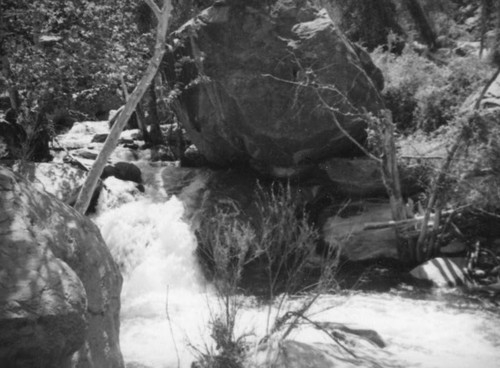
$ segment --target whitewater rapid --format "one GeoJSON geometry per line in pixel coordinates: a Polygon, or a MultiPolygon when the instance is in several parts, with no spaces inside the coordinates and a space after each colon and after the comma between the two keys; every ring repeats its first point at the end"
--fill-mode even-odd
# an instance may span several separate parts
{"type": "MultiPolygon", "coordinates": [[[[118,202],[110,197],[103,200],[113,204],[101,206],[101,212],[95,219],[107,244],[122,270],[124,277],[121,318],[121,348],[128,367],[155,368],[190,367],[197,350],[213,349],[209,328],[211,319],[217,314],[219,306],[197,263],[195,255],[196,239],[189,225],[184,219],[184,205],[177,197],[148,190],[143,194],[134,194],[118,202]]],[[[318,321],[343,323],[352,328],[372,329],[378,332],[387,344],[386,349],[366,349],[382,367],[459,368],[500,368],[500,318],[498,313],[486,311],[478,307],[466,308],[451,304],[446,298],[431,300],[410,299],[391,293],[359,293],[338,296],[321,296],[310,312],[310,317],[318,321]]],[[[268,307],[260,305],[251,298],[245,298],[237,321],[236,336],[247,334],[250,341],[258,341],[265,333],[268,307]]],[[[314,328],[302,326],[291,333],[290,338],[305,342],[331,342],[324,334],[314,328]]],[[[291,308],[301,302],[296,300],[287,305],[291,308]]]]}

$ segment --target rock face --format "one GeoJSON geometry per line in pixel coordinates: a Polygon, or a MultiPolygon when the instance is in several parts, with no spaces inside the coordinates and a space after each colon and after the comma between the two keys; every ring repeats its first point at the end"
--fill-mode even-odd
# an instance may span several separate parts
{"type": "Polygon", "coordinates": [[[0,167],[0,367],[77,367],[81,368],[100,367],[122,368],[123,362],[119,346],[119,315],[122,278],[97,228],[93,223],[50,195],[37,190],[22,179],[5,168],[0,167]]]}
{"type": "Polygon", "coordinates": [[[421,280],[427,280],[431,282],[436,286],[441,287],[447,287],[445,286],[453,287],[468,284],[469,280],[463,270],[466,264],[465,258],[457,257],[458,258],[436,257],[418,266],[409,272],[414,277],[421,280]]]}
{"type": "Polygon", "coordinates": [[[377,163],[370,159],[354,159],[334,158],[324,162],[320,166],[326,173],[331,181],[335,184],[340,193],[348,195],[362,197],[386,195],[386,190],[377,163]]]}
{"type": "Polygon", "coordinates": [[[351,261],[360,261],[381,258],[398,258],[396,233],[393,228],[369,229],[365,229],[366,224],[370,223],[385,222],[392,220],[392,216],[389,203],[374,203],[368,202],[362,202],[357,206],[351,205],[352,209],[347,208],[350,213],[346,213],[342,212],[327,219],[322,229],[322,235],[326,243],[335,249],[339,248],[344,256],[351,261]]]}
{"type": "Polygon", "coordinates": [[[217,3],[183,26],[173,36],[176,45],[167,69],[171,79],[176,81],[180,93],[175,105],[176,112],[192,141],[211,163],[226,165],[236,162],[249,162],[262,172],[276,176],[287,176],[296,174],[322,160],[336,156],[351,155],[355,146],[339,129],[334,119],[357,140],[364,140],[366,124],[359,113],[363,110],[377,112],[382,105],[378,92],[383,86],[383,78],[366,53],[349,42],[334,27],[326,12],[317,10],[306,1],[277,1],[270,7],[251,2],[233,0],[217,3]],[[335,116],[324,104],[335,108],[335,116]],[[315,88],[319,84],[329,88],[315,88]]]}
{"type": "Polygon", "coordinates": [[[67,203],[77,196],[79,191],[85,180],[87,173],[82,170],[65,163],[37,163],[27,162],[18,166],[16,165],[14,170],[29,181],[37,189],[51,194],[63,202],[67,203]]]}

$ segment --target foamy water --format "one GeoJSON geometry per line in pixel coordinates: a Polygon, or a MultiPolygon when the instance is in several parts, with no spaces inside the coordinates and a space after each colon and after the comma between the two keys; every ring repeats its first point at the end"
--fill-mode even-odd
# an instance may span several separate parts
{"type": "MultiPolygon", "coordinates": [[[[121,346],[124,358],[129,367],[190,367],[196,353],[193,346],[203,351],[213,348],[210,336],[210,322],[221,310],[216,298],[204,280],[195,257],[196,240],[190,227],[183,219],[184,207],[182,202],[175,197],[170,197],[149,187],[145,196],[108,195],[100,205],[101,213],[95,220],[124,274],[121,321],[121,346]],[[126,198],[120,202],[115,197],[126,198]]],[[[359,293],[347,296],[321,296],[309,312],[309,316],[316,321],[343,323],[352,328],[376,330],[388,345],[385,349],[376,348],[368,344],[360,345],[358,355],[368,357],[384,367],[457,368],[500,368],[500,318],[498,314],[474,308],[466,309],[455,307],[444,300],[415,300],[388,293],[359,293]]],[[[266,333],[267,319],[269,307],[257,305],[251,298],[245,298],[237,319],[236,336],[247,334],[249,341],[259,341],[266,333]]],[[[308,343],[317,342],[332,343],[325,334],[309,325],[300,327],[292,332],[289,338],[308,343]]],[[[285,308],[296,309],[301,305],[300,299],[285,303],[285,308]]],[[[342,366],[351,367],[350,363],[344,362],[342,366]]],[[[270,315],[277,314],[274,306],[270,315]]]]}

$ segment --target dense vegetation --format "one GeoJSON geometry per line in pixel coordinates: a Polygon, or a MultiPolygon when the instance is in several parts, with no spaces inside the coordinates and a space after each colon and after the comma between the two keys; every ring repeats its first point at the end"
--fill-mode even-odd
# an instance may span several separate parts
{"type": "MultiPolygon", "coordinates": [[[[381,124],[385,117],[366,116],[371,123],[365,149],[367,154],[380,162],[382,171],[391,174],[387,158],[394,154],[401,168],[418,168],[421,191],[411,199],[426,224],[432,212],[435,226],[431,233],[420,232],[414,240],[421,254],[405,254],[411,263],[420,262],[435,255],[439,246],[457,237],[470,242],[482,237],[489,241],[500,237],[497,227],[484,228],[500,218],[500,111],[481,104],[485,89],[498,76],[500,69],[500,3],[490,0],[419,0],[335,1],[321,0],[336,24],[350,40],[364,47],[385,76],[385,87],[382,92],[389,118],[390,134],[399,150],[391,153],[381,138],[388,132],[381,124]],[[447,221],[439,222],[440,213],[447,214],[447,221]]],[[[41,161],[50,159],[49,141],[75,121],[107,119],[109,111],[126,104],[129,93],[141,79],[154,52],[156,19],[148,4],[139,0],[71,0],[62,2],[46,0],[0,0],[0,55],[2,64],[0,83],[0,157],[41,161]],[[11,138],[19,150],[6,151],[11,138]]],[[[226,309],[226,317],[213,320],[214,339],[219,347],[219,356],[200,353],[200,366],[216,367],[240,366],[245,347],[234,337],[234,326],[238,305],[229,297],[237,293],[247,270],[256,267],[264,271],[267,297],[272,301],[279,293],[299,291],[309,280],[319,234],[287,183],[258,188],[253,195],[255,216],[250,220],[242,215],[237,203],[230,202],[209,209],[198,229],[199,253],[226,309]]],[[[167,70],[161,67],[135,110],[135,120],[144,120],[150,133],[149,145],[168,145],[170,138],[154,132],[155,125],[178,122],[170,106],[174,92],[170,89],[167,70]]],[[[173,1],[169,32],[173,31],[213,1],[173,1]]],[[[340,254],[327,254],[315,276],[319,291],[336,287],[333,277],[340,254]]],[[[283,321],[276,317],[275,326],[268,326],[269,335],[279,330],[283,321]]],[[[299,318],[302,312],[282,314],[281,318],[299,318]]],[[[273,1],[257,2],[259,6],[271,6],[273,1]]],[[[394,196],[394,187],[387,185],[390,196],[394,196]]],[[[231,0],[236,4],[249,4],[240,0],[231,0]]]]}

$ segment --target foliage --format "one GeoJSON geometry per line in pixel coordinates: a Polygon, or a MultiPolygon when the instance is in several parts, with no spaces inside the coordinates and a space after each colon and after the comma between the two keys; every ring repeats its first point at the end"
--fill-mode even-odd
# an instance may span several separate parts
{"type": "Polygon", "coordinates": [[[441,126],[449,124],[457,114],[465,100],[487,80],[490,68],[473,56],[457,58],[444,65],[437,65],[426,58],[407,48],[398,56],[384,52],[379,48],[372,55],[375,62],[382,71],[386,81],[386,86],[383,92],[388,108],[392,111],[394,121],[399,131],[405,133],[411,133],[418,129],[428,132],[434,131],[441,126]]]}
{"type": "Polygon", "coordinates": [[[211,325],[211,337],[214,341],[216,346],[216,351],[207,348],[205,352],[198,351],[198,360],[191,366],[198,368],[243,368],[244,359],[249,347],[245,340],[245,335],[236,339],[234,336],[235,318],[229,321],[220,316],[213,318],[211,325]]]}
{"type": "Polygon", "coordinates": [[[306,264],[314,254],[318,233],[309,222],[304,209],[299,207],[290,187],[275,183],[266,189],[259,185],[254,194],[254,203],[250,213],[243,213],[234,202],[218,206],[205,216],[197,233],[200,244],[201,258],[208,260],[211,275],[217,284],[230,285],[229,289],[235,290],[235,283],[239,283],[246,267],[255,267],[265,271],[270,299],[279,291],[289,290],[301,286],[296,283],[302,279],[306,270],[306,264]]]}
{"type": "MultiPolygon", "coordinates": [[[[234,331],[238,312],[241,307],[237,293],[246,273],[250,268],[264,274],[270,302],[281,292],[285,295],[296,290],[303,285],[307,265],[315,251],[315,244],[318,239],[317,231],[308,223],[307,216],[298,205],[290,186],[274,183],[268,189],[258,185],[254,195],[254,204],[251,215],[243,212],[235,202],[230,201],[216,206],[204,218],[197,233],[200,244],[198,249],[203,251],[202,258],[209,260],[212,277],[223,312],[212,318],[212,338],[216,345],[216,349],[198,353],[197,367],[217,368],[222,367],[242,367],[244,357],[248,350],[244,337],[235,338],[234,331]]],[[[333,265],[328,268],[324,265],[331,278],[333,265]]],[[[332,281],[325,276],[322,282],[332,281]]]]}
{"type": "MultiPolygon", "coordinates": [[[[386,46],[387,37],[391,33],[402,36],[404,32],[398,23],[395,4],[390,0],[355,1],[345,0],[338,0],[334,2],[330,1],[330,5],[335,7],[334,13],[336,13],[336,23],[349,39],[362,45],[370,51],[381,45],[386,46]]],[[[395,49],[400,49],[402,44],[398,42],[395,46],[395,49]]]]}
{"type": "Polygon", "coordinates": [[[475,113],[466,117],[471,128],[468,132],[467,143],[460,151],[449,178],[451,185],[448,186],[447,199],[454,207],[464,206],[481,211],[492,213],[498,213],[500,209],[500,130],[497,123],[500,118],[500,111],[494,109],[475,113]]]}
{"type": "MultiPolygon", "coordinates": [[[[28,1],[24,0],[3,0],[2,29],[2,51],[10,60],[12,76],[11,84],[25,95],[25,100],[34,101],[41,113],[51,112],[55,107],[82,110],[87,100],[98,94],[112,96],[119,85],[119,75],[124,74],[130,82],[135,83],[145,67],[144,57],[149,53],[150,34],[140,35],[134,22],[134,12],[137,2],[133,0],[118,1],[90,0],[73,0],[62,2],[43,0],[28,1]]],[[[29,109],[37,109],[34,105],[29,109]]]]}

